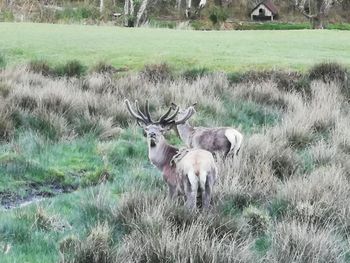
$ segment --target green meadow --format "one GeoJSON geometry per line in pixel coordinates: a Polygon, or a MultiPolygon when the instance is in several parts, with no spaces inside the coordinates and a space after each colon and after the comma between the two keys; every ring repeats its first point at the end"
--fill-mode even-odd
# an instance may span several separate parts
{"type": "MultiPolygon", "coordinates": [[[[99,26],[39,24],[27,23],[0,23],[0,263],[27,262],[93,263],[122,262],[274,262],[350,262],[349,238],[350,234],[350,139],[350,72],[350,31],[199,31],[99,26]],[[139,101],[142,107],[149,98],[152,117],[161,116],[173,102],[183,106],[197,102],[196,113],[189,122],[193,125],[211,127],[232,126],[243,134],[244,140],[238,159],[217,160],[219,178],[214,187],[211,210],[187,211],[182,198],[175,202],[167,199],[167,188],[160,172],[148,161],[147,144],[141,129],[130,116],[124,104],[125,98],[139,101]],[[93,66],[102,61],[99,68],[125,68],[130,71],[122,74],[109,71],[93,71],[93,66]]],[[[180,147],[184,145],[172,130],[165,136],[169,142],[180,147]]]]}
{"type": "Polygon", "coordinates": [[[55,64],[77,59],[87,66],[94,64],[98,61],[104,61],[115,66],[135,70],[141,69],[145,64],[166,62],[177,69],[190,68],[206,68],[210,70],[243,71],[250,69],[272,69],[276,68],[304,70],[316,63],[328,61],[336,61],[350,66],[350,32],[344,31],[291,30],[239,31],[202,31],[180,30],[145,28],[124,28],[108,26],[96,26],[24,23],[0,23],[0,53],[5,57],[8,64],[13,65],[35,59],[43,59],[55,64]]]}

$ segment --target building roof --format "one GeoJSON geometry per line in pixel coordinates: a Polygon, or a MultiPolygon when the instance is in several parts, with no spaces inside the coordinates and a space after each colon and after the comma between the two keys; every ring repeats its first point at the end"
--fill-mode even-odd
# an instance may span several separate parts
{"type": "Polygon", "coordinates": [[[271,11],[273,15],[277,15],[278,14],[278,10],[277,8],[271,0],[265,0],[261,2],[250,12],[252,12],[258,8],[261,4],[265,6],[271,11]]]}

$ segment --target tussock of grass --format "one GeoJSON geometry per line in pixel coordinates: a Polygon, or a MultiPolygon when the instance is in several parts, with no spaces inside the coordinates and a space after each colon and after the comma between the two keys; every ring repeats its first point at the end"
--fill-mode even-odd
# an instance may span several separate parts
{"type": "Polygon", "coordinates": [[[172,71],[170,67],[170,66],[165,63],[162,63],[158,64],[154,64],[146,65],[144,69],[141,72],[142,77],[149,81],[154,83],[157,82],[164,82],[165,80],[172,79],[172,71]]]}
{"type": "Polygon", "coordinates": [[[4,68],[6,66],[6,62],[5,57],[3,54],[0,54],[0,68],[4,68]]]}
{"type": "Polygon", "coordinates": [[[111,65],[103,61],[100,61],[92,67],[90,71],[93,72],[101,74],[108,73],[108,74],[112,74],[117,72],[117,69],[111,65]]]}
{"type": "Polygon", "coordinates": [[[65,222],[56,215],[49,215],[42,207],[38,207],[34,216],[34,220],[33,227],[35,227],[42,230],[49,231],[61,231],[70,226],[67,222],[65,222]]]}
{"type": "Polygon", "coordinates": [[[80,240],[76,238],[72,237],[67,237],[60,242],[60,250],[62,257],[62,262],[91,262],[95,263],[100,262],[106,263],[112,261],[112,253],[113,251],[111,247],[112,239],[112,232],[110,226],[106,223],[101,223],[92,228],[89,234],[85,240],[80,240]]]}
{"type": "Polygon", "coordinates": [[[318,262],[344,262],[344,256],[347,251],[330,229],[319,229],[313,226],[309,226],[308,224],[301,223],[294,221],[279,223],[276,227],[276,231],[273,235],[271,243],[271,249],[268,253],[267,258],[268,262],[308,262],[316,260],[318,262]]]}

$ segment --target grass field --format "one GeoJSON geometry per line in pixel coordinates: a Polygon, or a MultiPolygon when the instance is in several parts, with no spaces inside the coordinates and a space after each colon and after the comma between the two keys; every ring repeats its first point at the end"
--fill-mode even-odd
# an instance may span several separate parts
{"type": "MultiPolygon", "coordinates": [[[[322,262],[350,263],[350,110],[350,73],[346,68],[333,63],[318,65],[302,74],[289,69],[305,70],[318,61],[331,60],[350,66],[350,32],[326,31],[277,31],[207,32],[154,29],[133,29],[91,26],[1,23],[0,28],[0,184],[0,262],[56,262],[65,263],[150,262],[235,262],[239,263],[322,262]],[[130,116],[124,105],[125,97],[143,103],[149,98],[152,115],[158,116],[174,102],[183,106],[197,101],[196,113],[191,119],[191,124],[206,126],[233,126],[244,134],[244,140],[238,161],[218,159],[219,177],[213,191],[212,208],[205,213],[185,210],[182,199],[174,203],[166,198],[167,189],[159,171],[149,163],[146,142],[141,130],[130,116]],[[79,77],[45,74],[33,64],[27,67],[11,67],[34,59],[44,59],[55,65],[75,58],[89,67],[102,60],[117,67],[127,67],[134,72],[122,74],[87,72],[79,77]],[[161,64],[145,67],[142,72],[136,72],[147,63],[156,63],[167,62],[177,70],[190,69],[186,74],[174,74],[161,64]],[[243,71],[255,69],[241,74],[213,72],[209,70],[243,71]],[[257,71],[263,69],[285,68],[289,71],[257,71]],[[33,199],[34,203],[21,207],[22,203],[33,199]]],[[[169,132],[166,137],[172,144],[183,145],[175,132],[169,132]]]]}
{"type": "Polygon", "coordinates": [[[336,61],[350,66],[350,32],[344,31],[291,30],[287,31],[197,31],[160,29],[140,28],[124,28],[104,26],[63,25],[22,23],[0,23],[0,51],[9,65],[13,65],[35,59],[44,59],[54,64],[69,60],[76,59],[89,66],[103,60],[117,67],[126,67],[132,70],[141,69],[145,64],[166,62],[178,69],[189,68],[206,68],[210,70],[243,71],[250,69],[264,69],[278,68],[304,70],[317,62],[336,61]]]}
{"type": "MultiPolygon", "coordinates": [[[[5,263],[20,262],[80,262],[84,263],[117,262],[187,262],[190,257],[195,262],[301,262],[350,262],[349,238],[350,232],[350,177],[349,104],[350,94],[348,78],[343,74],[347,70],[333,66],[324,66],[313,73],[329,71],[329,75],[323,74],[327,82],[312,79],[300,81],[294,79],[302,76],[285,74],[278,77],[263,73],[232,84],[224,73],[209,74],[199,78],[187,80],[180,76],[172,80],[170,75],[156,82],[143,73],[114,77],[108,74],[89,74],[80,78],[55,78],[34,73],[25,68],[5,69],[0,72],[0,232],[0,261],[5,263]],[[238,163],[229,159],[224,163],[218,159],[219,179],[214,188],[212,209],[206,213],[186,211],[182,201],[172,202],[166,198],[167,189],[159,171],[150,164],[147,155],[147,146],[141,131],[127,113],[123,102],[124,98],[137,99],[143,103],[146,97],[150,99],[152,114],[160,116],[173,100],[183,106],[197,100],[197,112],[191,120],[194,125],[235,127],[245,135],[238,163]],[[34,196],[46,199],[26,206],[5,210],[5,206],[34,196]]],[[[183,145],[174,132],[166,136],[172,144],[183,145]]]]}

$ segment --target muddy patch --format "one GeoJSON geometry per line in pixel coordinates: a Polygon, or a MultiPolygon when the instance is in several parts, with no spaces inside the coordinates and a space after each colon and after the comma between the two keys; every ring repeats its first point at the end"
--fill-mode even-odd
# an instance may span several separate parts
{"type": "Polygon", "coordinates": [[[7,210],[26,206],[31,204],[36,203],[49,198],[65,193],[70,193],[76,190],[76,188],[71,186],[67,187],[67,186],[63,187],[58,185],[54,185],[46,186],[44,190],[32,184],[32,187],[28,189],[21,195],[13,192],[7,191],[0,192],[0,210],[7,210]]]}

